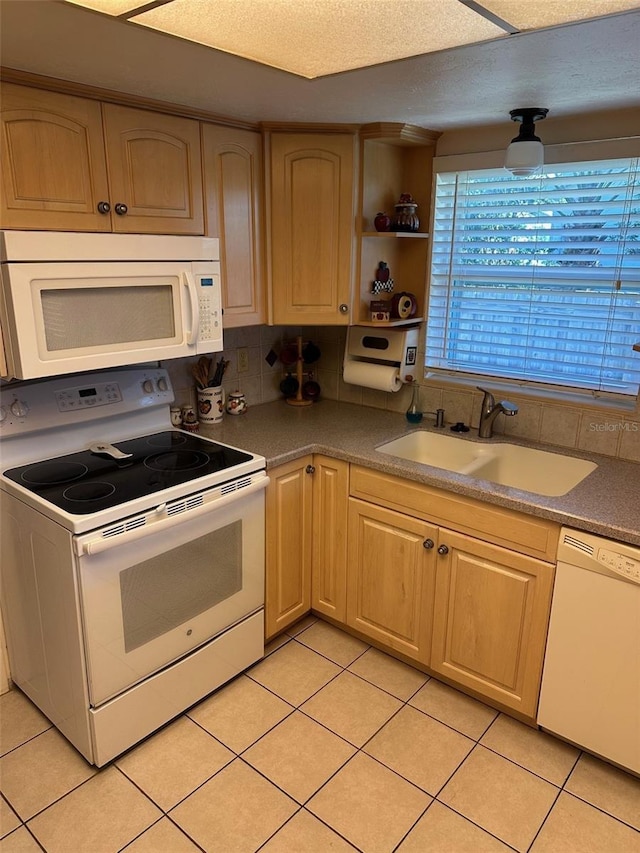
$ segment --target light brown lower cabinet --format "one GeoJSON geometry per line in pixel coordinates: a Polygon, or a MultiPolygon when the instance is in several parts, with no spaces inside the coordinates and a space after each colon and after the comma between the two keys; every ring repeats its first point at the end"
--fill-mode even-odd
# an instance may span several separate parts
{"type": "Polygon", "coordinates": [[[378,506],[351,498],[349,502],[349,529],[347,595],[347,625],[395,650],[424,663],[428,663],[432,623],[435,571],[434,545],[437,538],[437,528],[427,522],[378,506]]]}
{"type": "Polygon", "coordinates": [[[313,458],[313,506],[311,607],[316,611],[342,622],[346,622],[347,542],[347,525],[349,478],[349,463],[317,454],[313,458]]]}
{"type": "Polygon", "coordinates": [[[266,501],[266,538],[267,546],[265,635],[269,638],[287,628],[312,608],[344,623],[346,607],[347,509],[349,464],[317,453],[270,470],[266,501]]]}
{"type": "MultiPolygon", "coordinates": [[[[362,491],[361,469],[316,453],[268,471],[271,481],[267,491],[267,542],[266,637],[273,637],[312,609],[372,639],[378,645],[413,660],[458,685],[525,718],[534,719],[536,714],[554,577],[553,564],[451,529],[420,517],[422,509],[409,508],[413,515],[384,505],[374,488],[370,491],[376,502],[349,496],[349,489],[362,491]]],[[[459,497],[456,506],[462,526],[469,526],[478,501],[465,506],[459,497]]],[[[497,525],[495,538],[504,537],[504,530],[497,525]]],[[[523,516],[521,533],[529,532],[523,516]]],[[[389,498],[399,502],[395,491],[389,498]]],[[[506,510],[505,524],[512,519],[506,510]]]]}
{"type": "Polygon", "coordinates": [[[265,602],[265,635],[267,639],[282,631],[310,610],[311,602],[312,514],[312,466],[313,456],[309,455],[268,471],[270,481],[266,493],[266,579],[265,602]]]}
{"type": "Polygon", "coordinates": [[[446,553],[436,555],[436,580],[432,646],[430,668],[450,679],[528,717],[535,717],[545,648],[554,574],[553,565],[443,528],[439,532],[439,550],[447,549],[446,553]]]}

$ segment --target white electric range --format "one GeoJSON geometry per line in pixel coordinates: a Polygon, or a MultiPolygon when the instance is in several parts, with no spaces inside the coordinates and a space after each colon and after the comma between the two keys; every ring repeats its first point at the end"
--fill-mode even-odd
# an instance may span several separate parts
{"type": "Polygon", "coordinates": [[[263,457],[171,427],[169,407],[174,398],[169,376],[164,369],[139,367],[4,386],[0,391],[2,557],[2,603],[12,679],[90,762],[101,766],[263,656],[264,574],[264,490],[268,482],[263,457]]]}

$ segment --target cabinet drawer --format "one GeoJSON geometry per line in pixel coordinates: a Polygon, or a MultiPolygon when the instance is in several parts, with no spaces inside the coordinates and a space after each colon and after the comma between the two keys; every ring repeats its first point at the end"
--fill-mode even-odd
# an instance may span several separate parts
{"type": "Polygon", "coordinates": [[[483,540],[510,548],[525,554],[554,563],[560,526],[552,521],[538,518],[418,483],[353,465],[351,472],[351,495],[441,525],[449,527],[483,540]]]}

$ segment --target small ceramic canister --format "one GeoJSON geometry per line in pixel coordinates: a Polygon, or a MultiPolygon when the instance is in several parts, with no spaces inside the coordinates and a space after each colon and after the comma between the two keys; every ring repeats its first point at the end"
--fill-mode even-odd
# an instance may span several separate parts
{"type": "Polygon", "coordinates": [[[200,388],[197,391],[198,414],[201,422],[207,424],[219,423],[223,420],[225,397],[223,386],[210,387],[200,388]]]}
{"type": "Polygon", "coordinates": [[[239,390],[229,393],[227,396],[226,410],[229,415],[239,415],[244,413],[247,409],[246,399],[244,393],[239,390]]]}
{"type": "Polygon", "coordinates": [[[189,432],[199,432],[199,423],[196,415],[192,407],[184,407],[182,413],[182,429],[189,432]]]}

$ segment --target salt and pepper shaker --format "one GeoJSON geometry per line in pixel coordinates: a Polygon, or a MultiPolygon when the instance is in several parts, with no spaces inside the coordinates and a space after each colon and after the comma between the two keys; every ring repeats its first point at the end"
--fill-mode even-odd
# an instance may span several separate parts
{"type": "Polygon", "coordinates": [[[185,406],[182,410],[182,429],[189,432],[199,432],[199,423],[195,412],[192,406],[185,406]]]}

